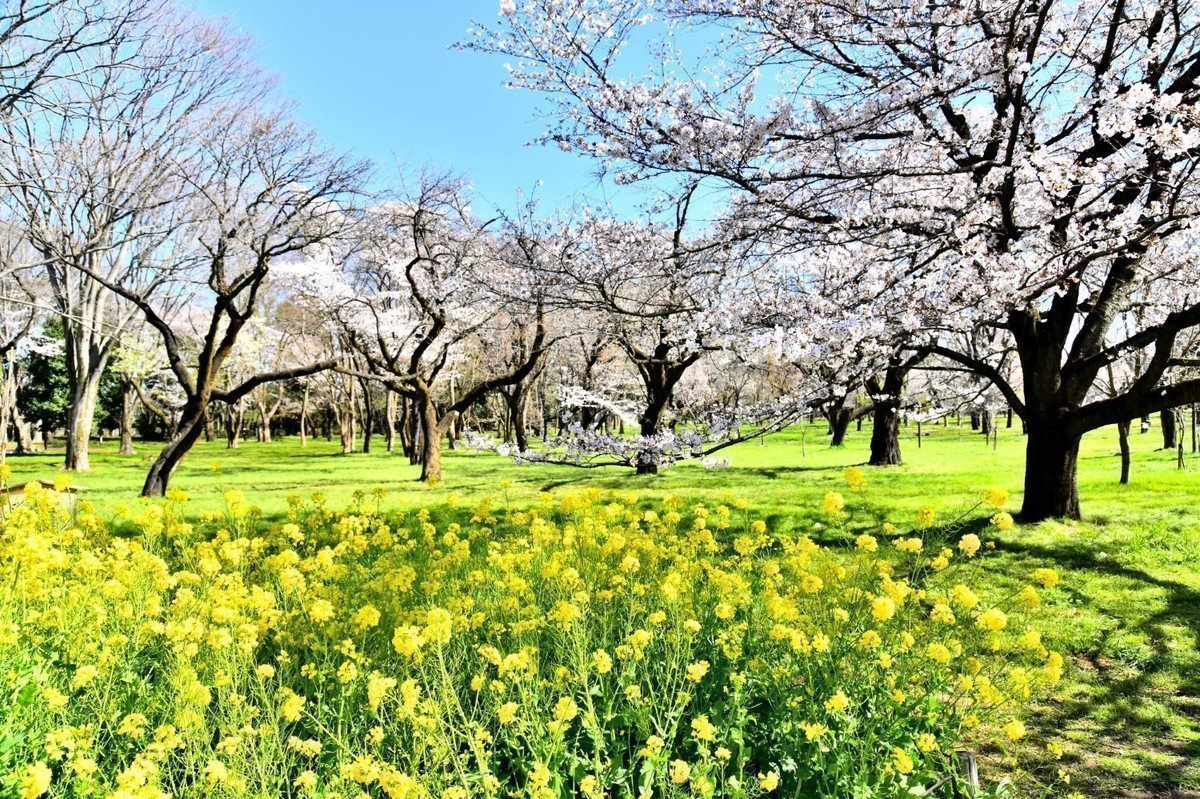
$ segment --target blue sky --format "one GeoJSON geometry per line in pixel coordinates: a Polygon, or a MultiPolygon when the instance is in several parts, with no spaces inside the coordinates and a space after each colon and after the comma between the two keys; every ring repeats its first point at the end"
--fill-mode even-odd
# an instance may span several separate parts
{"type": "MultiPolygon", "coordinates": [[[[578,195],[609,196],[596,182],[594,162],[547,147],[529,144],[543,129],[536,115],[539,99],[531,93],[505,89],[504,59],[450,49],[448,45],[464,38],[470,19],[496,20],[498,0],[342,0],[193,0],[192,5],[206,14],[228,18],[235,29],[257,40],[257,61],[280,78],[285,94],[296,102],[296,115],[334,146],[370,158],[388,169],[396,160],[458,170],[472,180],[482,203],[511,208],[519,189],[534,190],[537,179],[544,182],[536,191],[545,206],[565,205],[578,195]]],[[[629,201],[618,196],[613,205],[624,206],[629,201]]]]}

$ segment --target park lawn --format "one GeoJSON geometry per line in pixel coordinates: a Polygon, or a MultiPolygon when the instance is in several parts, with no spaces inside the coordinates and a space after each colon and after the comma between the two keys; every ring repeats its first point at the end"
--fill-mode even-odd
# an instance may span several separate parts
{"type": "MultiPolygon", "coordinates": [[[[1065,744],[1063,765],[1085,797],[1200,797],[1200,479],[1200,456],[1188,455],[1187,470],[1177,470],[1174,453],[1161,451],[1158,430],[1134,437],[1133,484],[1119,486],[1115,428],[1095,432],[1085,440],[1079,476],[1085,521],[1019,526],[1002,533],[973,527],[995,541],[996,552],[986,561],[987,579],[997,586],[1017,586],[1035,566],[1056,565],[1065,583],[1045,615],[1043,632],[1048,642],[1068,652],[1074,664],[1056,697],[1037,705],[1021,763],[1050,776],[1058,766],[1043,749],[1051,740],[1065,744]]],[[[493,454],[446,452],[444,481],[435,488],[414,483],[418,471],[400,455],[385,453],[379,438],[373,453],[342,456],[336,443],[317,440],[302,450],[295,438],[264,444],[251,441],[232,451],[217,442],[200,444],[180,468],[172,485],[187,491],[196,512],[220,508],[223,489],[242,488],[270,521],[282,519],[289,495],[322,492],[332,506],[347,503],[356,491],[384,488],[392,501],[409,507],[440,503],[452,492],[469,502],[486,494],[509,506],[529,504],[540,491],[567,492],[592,486],[633,491],[647,497],[671,493],[692,501],[717,502],[727,495],[744,496],[775,533],[808,533],[832,543],[888,521],[910,525],[918,506],[933,505],[944,524],[964,515],[981,520],[989,511],[974,507],[983,489],[1000,485],[1013,493],[1012,508],[1019,507],[1024,443],[1017,429],[1003,428],[994,447],[965,427],[932,428],[919,450],[914,427],[904,429],[905,466],[866,470],[870,484],[861,497],[849,495],[841,471],[865,460],[867,431],[852,433],[846,448],[828,448],[820,424],[795,428],[763,443],[744,444],[726,451],[733,463],[729,469],[706,470],[696,463],[683,464],[655,476],[638,476],[623,468],[581,469],[558,466],[518,466],[493,454]],[[848,494],[849,528],[838,530],[825,525],[819,501],[831,489],[848,494]]],[[[153,443],[142,443],[136,456],[117,456],[109,443],[94,447],[92,472],[76,480],[102,512],[115,512],[118,503],[133,504],[154,451],[153,443]]],[[[8,459],[16,481],[53,478],[62,454],[54,452],[8,459]]],[[[997,753],[989,753],[982,768],[992,778],[1010,767],[997,753]]]]}

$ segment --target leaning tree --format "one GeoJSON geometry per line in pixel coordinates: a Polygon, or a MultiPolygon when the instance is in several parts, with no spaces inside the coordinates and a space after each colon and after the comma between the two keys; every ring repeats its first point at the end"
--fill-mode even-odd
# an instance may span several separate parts
{"type": "Polygon", "coordinates": [[[143,487],[143,496],[163,495],[174,470],[201,436],[213,403],[236,404],[263,384],[306,376],[332,367],[336,361],[332,356],[271,370],[252,369],[231,382],[224,369],[236,355],[239,338],[261,308],[274,267],[343,235],[355,224],[349,203],[358,191],[367,165],[331,153],[309,132],[280,113],[266,114],[251,101],[212,116],[192,131],[203,158],[197,169],[175,177],[187,188],[193,222],[171,247],[158,252],[157,266],[189,276],[195,292],[186,316],[164,314],[163,299],[89,270],[88,275],[135,306],[161,338],[170,372],[185,396],[172,435],[151,466],[143,487]],[[187,341],[193,330],[195,342],[187,341]]]}

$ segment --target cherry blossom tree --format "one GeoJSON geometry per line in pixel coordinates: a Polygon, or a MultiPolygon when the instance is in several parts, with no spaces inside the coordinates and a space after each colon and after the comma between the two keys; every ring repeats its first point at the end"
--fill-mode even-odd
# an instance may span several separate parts
{"type": "Polygon", "coordinates": [[[938,339],[916,343],[921,352],[961,364],[993,383],[1024,421],[1028,434],[1023,515],[1030,519],[1080,515],[1076,473],[1080,438],[1089,430],[1192,401],[1200,395],[1200,382],[1180,371],[1180,335],[1200,322],[1193,251],[1196,210],[1196,106],[1200,64],[1194,6],[1184,0],[1069,3],[1057,0],[852,7],[822,0],[782,4],[729,0],[531,0],[504,6],[501,22],[475,34],[475,46],[509,55],[511,84],[544,92],[555,105],[547,139],[616,163],[630,179],[679,172],[718,182],[736,195],[732,213],[799,236],[883,237],[907,257],[903,295],[939,312],[938,328],[995,327],[1012,340],[1020,365],[1020,390],[991,364],[938,339]],[[1095,388],[1108,364],[1134,350],[1144,351],[1143,371],[1120,396],[1097,398],[1095,388]],[[707,70],[682,61],[671,27],[683,27],[714,44],[704,56],[707,70]],[[1119,316],[1142,303],[1154,306],[1143,328],[1119,342],[1109,337],[1119,316]],[[627,54],[634,41],[662,67],[630,80],[627,54]]]}
{"type": "Polygon", "coordinates": [[[348,346],[366,366],[349,373],[374,380],[408,399],[413,417],[414,449],[421,466],[420,480],[434,482],[442,477],[442,442],[466,409],[500,389],[520,383],[535,372],[549,345],[545,322],[546,308],[524,262],[541,251],[537,241],[517,241],[509,231],[492,233],[488,220],[479,219],[469,206],[467,184],[452,175],[424,173],[416,178],[415,187],[367,211],[352,253],[344,261],[342,281],[316,287],[309,295],[324,298],[345,328],[348,346]],[[525,341],[520,357],[502,366],[499,371],[486,370],[461,383],[453,380],[459,362],[474,346],[507,338],[525,341]]]}

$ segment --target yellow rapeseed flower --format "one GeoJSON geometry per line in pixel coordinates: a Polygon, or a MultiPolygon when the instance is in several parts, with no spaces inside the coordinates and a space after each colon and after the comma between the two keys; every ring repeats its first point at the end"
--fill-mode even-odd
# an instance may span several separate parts
{"type": "Polygon", "coordinates": [[[872,605],[872,616],[876,619],[882,621],[890,620],[896,614],[896,604],[890,597],[882,596],[874,599],[872,605]]]}
{"type": "Polygon", "coordinates": [[[840,713],[844,712],[850,707],[850,703],[849,699],[843,691],[839,689],[838,691],[825,701],[824,705],[827,711],[834,713],[840,713]]]}
{"type": "Polygon", "coordinates": [[[691,664],[686,667],[686,679],[691,682],[695,683],[699,683],[709,671],[710,666],[709,662],[705,660],[701,660],[691,664]]]}
{"type": "Polygon", "coordinates": [[[1060,580],[1058,572],[1052,568],[1038,568],[1033,571],[1031,578],[1045,588],[1053,588],[1059,584],[1060,580]]]}
{"type": "Polygon", "coordinates": [[[1007,624],[1007,615],[1002,611],[997,608],[992,608],[985,611],[978,616],[976,620],[976,625],[981,629],[994,632],[1004,629],[1007,624]]]}
{"type": "Polygon", "coordinates": [[[841,514],[845,507],[845,498],[840,492],[828,492],[823,499],[823,507],[826,513],[831,516],[836,516],[841,514]]]}
{"type": "Polygon", "coordinates": [[[1008,504],[1009,498],[1009,493],[1007,489],[1000,487],[993,487],[984,492],[984,502],[996,508],[1001,508],[1008,504]]]}
{"type": "Polygon", "coordinates": [[[960,540],[958,544],[958,548],[969,557],[973,557],[982,547],[982,543],[978,535],[972,533],[964,535],[960,540]]]}
{"type": "Polygon", "coordinates": [[[53,777],[53,773],[46,763],[41,760],[27,766],[21,774],[20,783],[20,799],[36,799],[49,791],[53,777]]]}
{"type": "Polygon", "coordinates": [[[687,782],[691,775],[691,766],[685,761],[677,759],[670,763],[669,770],[669,775],[672,781],[677,784],[682,784],[687,782]]]}

